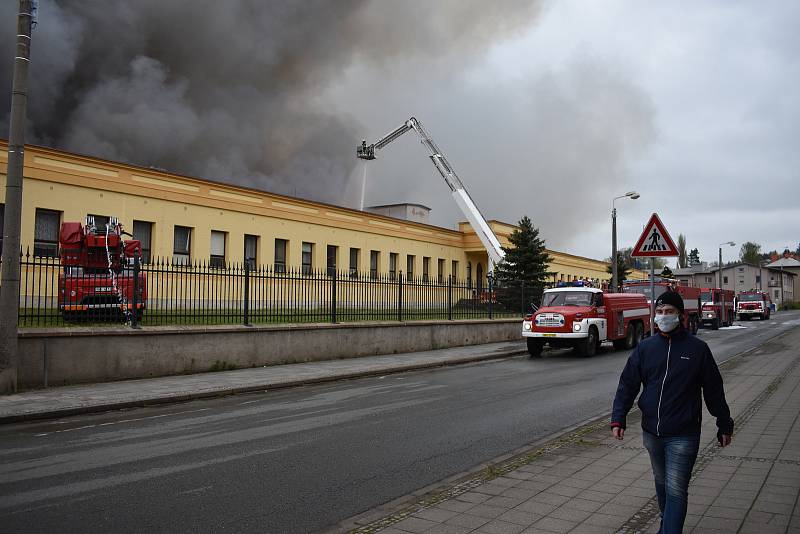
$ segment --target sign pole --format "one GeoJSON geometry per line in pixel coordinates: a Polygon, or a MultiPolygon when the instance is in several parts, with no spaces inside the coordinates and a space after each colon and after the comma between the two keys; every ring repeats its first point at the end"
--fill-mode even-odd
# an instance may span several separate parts
{"type": "Polygon", "coordinates": [[[654,276],[655,266],[654,268],[655,258],[651,256],[650,261],[650,336],[654,336],[654,317],[655,309],[654,286],[654,276]]]}

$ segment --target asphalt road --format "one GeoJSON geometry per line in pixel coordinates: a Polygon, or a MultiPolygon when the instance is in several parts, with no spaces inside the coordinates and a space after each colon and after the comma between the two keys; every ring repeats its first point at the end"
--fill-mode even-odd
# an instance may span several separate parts
{"type": "MultiPolygon", "coordinates": [[[[606,347],[593,359],[578,358],[569,351],[546,352],[540,361],[519,357],[429,371],[422,371],[265,393],[0,427],[0,529],[4,532],[312,532],[463,471],[608,411],[627,352],[606,347]]],[[[800,312],[785,312],[768,321],[743,322],[729,329],[700,331],[720,362],[783,331],[800,326],[800,312]]]]}

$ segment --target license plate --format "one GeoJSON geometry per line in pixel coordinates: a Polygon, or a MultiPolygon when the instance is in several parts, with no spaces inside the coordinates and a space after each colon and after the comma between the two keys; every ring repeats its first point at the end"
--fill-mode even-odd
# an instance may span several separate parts
{"type": "Polygon", "coordinates": [[[111,292],[113,288],[111,287],[95,287],[94,290],[96,292],[111,292]]]}
{"type": "Polygon", "coordinates": [[[556,337],[556,334],[552,333],[545,333],[544,332],[543,337],[556,337]]]}

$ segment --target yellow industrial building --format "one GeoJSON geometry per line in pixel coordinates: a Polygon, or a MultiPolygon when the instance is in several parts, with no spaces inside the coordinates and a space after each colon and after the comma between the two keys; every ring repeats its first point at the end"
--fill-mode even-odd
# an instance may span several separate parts
{"type": "MultiPolygon", "coordinates": [[[[321,270],[326,268],[393,275],[398,272],[437,281],[453,274],[454,278],[474,280],[479,287],[487,272],[487,255],[475,232],[464,222],[456,231],[427,224],[425,207],[416,205],[380,206],[368,212],[254,190],[30,145],[25,152],[21,239],[23,249],[45,256],[57,254],[60,222],[83,221],[92,214],[100,224],[106,217],[115,217],[142,242],[144,260],[166,256],[180,262],[207,262],[213,264],[246,261],[253,265],[271,265],[283,269],[321,270]],[[409,216],[397,216],[398,208],[409,216]]],[[[551,250],[553,282],[587,279],[604,282],[609,280],[606,262],[551,250]]],[[[489,224],[505,247],[514,225],[490,220],[489,224]]],[[[1,142],[0,169],[7,169],[7,143],[1,142]]],[[[6,174],[0,174],[0,200],[4,199],[6,174]]],[[[5,206],[0,203],[0,224],[5,206]]],[[[645,273],[636,271],[635,276],[643,277],[645,273]]]]}

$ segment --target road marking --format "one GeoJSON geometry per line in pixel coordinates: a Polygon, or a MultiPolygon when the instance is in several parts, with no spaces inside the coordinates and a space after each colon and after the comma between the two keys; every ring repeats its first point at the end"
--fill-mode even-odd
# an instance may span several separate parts
{"type": "Polygon", "coordinates": [[[190,410],[143,417],[126,419],[78,427],[36,434],[34,434],[34,437],[41,437],[59,433],[63,433],[80,430],[91,428],[107,426],[131,422],[141,421],[151,419],[155,419],[177,415],[207,411],[211,408],[202,408],[204,409],[190,410]]]}

